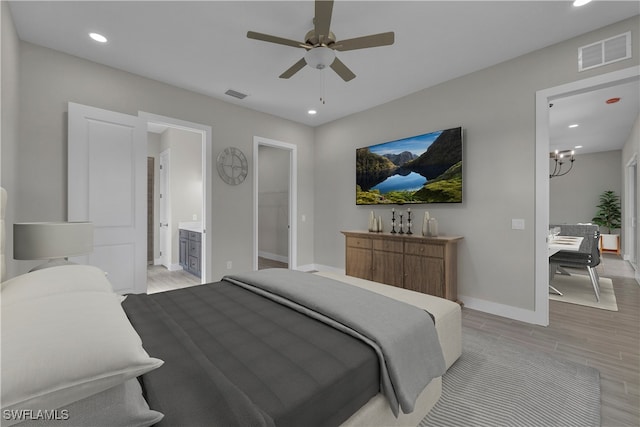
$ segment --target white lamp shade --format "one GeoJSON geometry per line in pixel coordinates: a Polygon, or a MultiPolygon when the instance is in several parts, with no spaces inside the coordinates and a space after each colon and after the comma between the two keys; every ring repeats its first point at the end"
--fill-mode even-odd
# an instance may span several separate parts
{"type": "Polygon", "coordinates": [[[56,259],[86,254],[93,251],[93,224],[89,222],[35,222],[33,223],[16,223],[13,230],[14,250],[14,259],[23,260],[56,259]]]}
{"type": "Polygon", "coordinates": [[[323,69],[331,65],[335,59],[335,51],[327,47],[321,46],[322,47],[317,47],[310,50],[306,53],[304,58],[306,63],[313,68],[319,69],[323,69]]]}

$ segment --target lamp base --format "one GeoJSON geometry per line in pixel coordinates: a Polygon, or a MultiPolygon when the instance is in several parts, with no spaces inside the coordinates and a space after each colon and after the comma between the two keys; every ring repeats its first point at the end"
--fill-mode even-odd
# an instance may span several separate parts
{"type": "Polygon", "coordinates": [[[66,265],[76,265],[77,263],[69,261],[67,258],[59,258],[55,259],[52,259],[31,269],[30,272],[32,272],[43,269],[48,268],[66,265]]]}

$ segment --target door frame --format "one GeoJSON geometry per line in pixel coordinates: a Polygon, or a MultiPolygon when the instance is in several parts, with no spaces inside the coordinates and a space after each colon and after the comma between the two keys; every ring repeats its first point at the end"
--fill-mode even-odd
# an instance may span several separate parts
{"type": "Polygon", "coordinates": [[[624,259],[630,262],[634,269],[636,278],[638,278],[639,273],[638,264],[638,238],[637,234],[638,227],[637,223],[638,211],[638,153],[634,153],[627,163],[625,172],[626,178],[626,186],[625,215],[627,224],[624,237],[625,242],[624,259]]]}
{"type": "Polygon", "coordinates": [[[258,217],[259,175],[259,146],[266,146],[289,151],[289,221],[288,254],[289,262],[288,268],[293,270],[297,269],[297,146],[293,144],[261,137],[254,135],[253,142],[253,238],[253,270],[258,270],[258,217]]]}
{"type": "Polygon", "coordinates": [[[536,124],[535,167],[535,211],[534,244],[535,265],[534,272],[534,311],[524,321],[545,326],[549,325],[549,300],[548,296],[549,274],[549,266],[547,241],[549,222],[549,151],[550,147],[549,134],[549,103],[555,99],[635,80],[640,77],[640,66],[634,66],[628,68],[537,91],[536,96],[535,116],[536,124]]]}
{"type": "Polygon", "coordinates": [[[202,250],[201,279],[202,283],[207,283],[212,281],[213,271],[213,262],[211,254],[213,254],[213,239],[209,235],[212,228],[213,220],[212,197],[212,167],[211,162],[213,150],[212,143],[212,127],[197,123],[186,121],[179,119],[155,114],[142,111],[138,111],[138,116],[144,121],[147,126],[150,123],[158,124],[177,129],[182,130],[199,133],[202,139],[202,188],[203,208],[201,216],[203,222],[202,239],[202,250]]]}
{"type": "Polygon", "coordinates": [[[161,169],[159,173],[159,192],[161,196],[159,203],[159,227],[162,228],[162,219],[164,218],[167,224],[167,229],[164,233],[160,232],[159,235],[160,264],[171,270],[172,249],[170,243],[170,236],[168,226],[171,222],[171,211],[167,208],[171,200],[170,183],[170,164],[171,152],[169,147],[159,153],[159,160],[158,165],[161,169]]]}

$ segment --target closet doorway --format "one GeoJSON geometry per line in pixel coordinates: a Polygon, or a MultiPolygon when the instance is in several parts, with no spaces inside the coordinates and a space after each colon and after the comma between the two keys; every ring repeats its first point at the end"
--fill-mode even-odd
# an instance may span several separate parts
{"type": "Polygon", "coordinates": [[[296,188],[297,165],[296,158],[296,146],[291,144],[258,137],[254,137],[254,147],[253,151],[254,165],[254,247],[253,270],[276,267],[296,269],[296,243],[297,239],[296,214],[297,199],[296,188]]]}

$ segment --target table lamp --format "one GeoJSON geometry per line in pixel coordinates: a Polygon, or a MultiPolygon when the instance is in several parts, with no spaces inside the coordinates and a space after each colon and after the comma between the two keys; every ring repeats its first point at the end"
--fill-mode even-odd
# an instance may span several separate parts
{"type": "Polygon", "coordinates": [[[83,255],[93,251],[93,224],[89,222],[33,222],[29,223],[15,223],[13,230],[14,252],[13,257],[17,260],[47,260],[49,261],[35,267],[31,271],[59,265],[72,264],[68,261],[68,257],[83,255]]]}

